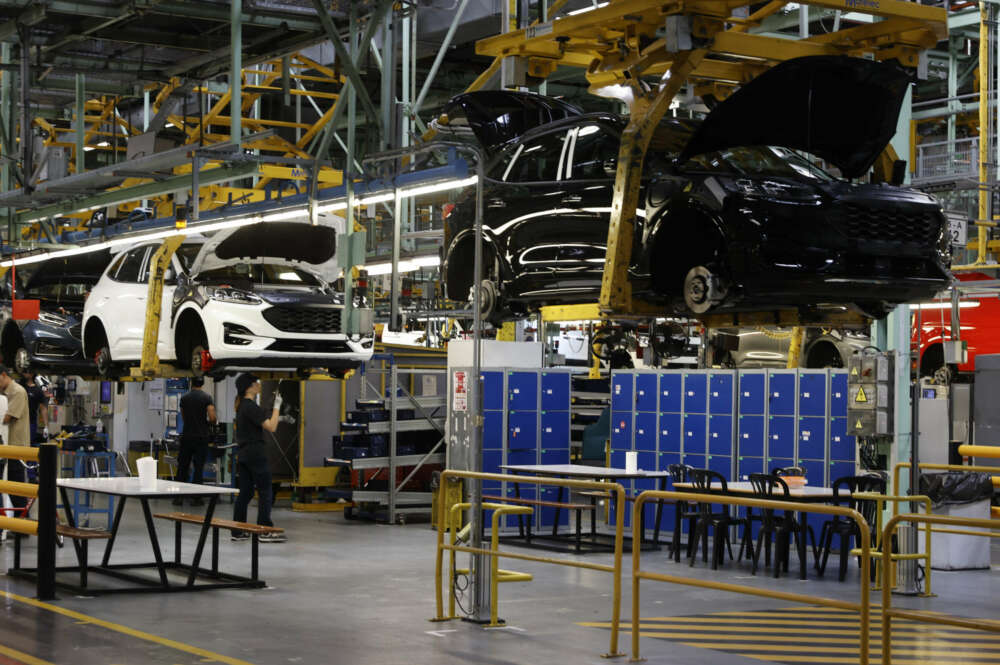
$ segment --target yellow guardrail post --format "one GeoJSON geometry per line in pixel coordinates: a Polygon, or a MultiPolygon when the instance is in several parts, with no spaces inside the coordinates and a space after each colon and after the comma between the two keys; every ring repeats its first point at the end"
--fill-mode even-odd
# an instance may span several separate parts
{"type": "MultiPolygon", "coordinates": [[[[912,621],[1000,633],[1000,622],[995,622],[915,610],[893,609],[890,585],[883,585],[881,594],[882,608],[882,665],[891,665],[892,646],[891,641],[892,618],[897,617],[912,621]]],[[[939,515],[921,515],[913,513],[894,515],[885,526],[881,538],[882,558],[886,559],[891,553],[891,539],[899,523],[908,522],[916,525],[925,524],[929,531],[932,525],[963,526],[991,529],[996,527],[996,520],[964,518],[939,515]]],[[[987,533],[969,532],[969,535],[987,536],[987,533]]]]}
{"type": "MultiPolygon", "coordinates": [[[[913,559],[926,559],[926,589],[919,597],[933,597],[931,590],[931,551],[932,543],[931,532],[930,528],[925,528],[925,554],[911,553],[907,554],[893,553],[888,562],[883,559],[880,550],[871,555],[881,560],[876,579],[876,589],[880,589],[882,585],[889,584],[890,588],[895,588],[896,570],[895,562],[900,560],[913,559]]],[[[900,503],[917,502],[924,504],[925,514],[931,515],[932,502],[929,497],[922,495],[885,495],[874,493],[854,493],[851,498],[863,500],[873,500],[878,503],[876,528],[877,534],[881,537],[883,526],[883,512],[884,504],[890,501],[893,505],[893,516],[898,514],[898,507],[900,503]]],[[[851,555],[855,556],[860,548],[851,549],[851,555]]],[[[876,548],[880,549],[880,543],[876,543],[876,548]]]]}
{"type": "Polygon", "coordinates": [[[495,554],[499,549],[499,520],[506,514],[532,514],[533,510],[525,506],[508,506],[492,504],[485,504],[484,509],[489,505],[493,506],[491,542],[491,549],[494,553],[491,557],[491,619],[489,627],[498,627],[502,625],[498,618],[498,588],[500,580],[499,565],[499,557],[495,554]]]}
{"type": "Polygon", "coordinates": [[[860,599],[858,603],[829,598],[767,589],[750,586],[641,571],[640,563],[641,551],[641,542],[633,538],[632,557],[632,617],[631,622],[632,662],[640,661],[640,580],[644,579],[757,596],[856,611],[860,614],[859,665],[869,665],[870,599],[870,553],[871,534],[867,521],[858,511],[847,507],[803,503],[690,492],[649,490],[643,492],[635,499],[633,509],[633,524],[637,524],[644,504],[650,501],[673,500],[803,512],[811,512],[830,515],[838,515],[852,519],[857,524],[859,539],[861,543],[861,578],[860,599]]]}
{"type": "MultiPolygon", "coordinates": [[[[435,568],[436,614],[432,621],[444,621],[449,619],[444,613],[443,590],[443,555],[445,551],[456,553],[482,554],[497,558],[502,557],[612,573],[613,578],[612,605],[612,625],[609,652],[602,655],[607,658],[624,656],[618,650],[618,641],[620,629],[621,581],[624,531],[625,492],[623,487],[615,482],[544,477],[522,476],[465,471],[449,469],[442,472],[439,488],[439,514],[435,568]],[[445,543],[446,508],[444,504],[446,481],[451,478],[461,478],[563,487],[574,489],[601,490],[609,493],[617,502],[613,561],[611,565],[562,558],[546,557],[499,550],[463,546],[445,543]]],[[[505,506],[507,504],[484,504],[505,506]]]]}

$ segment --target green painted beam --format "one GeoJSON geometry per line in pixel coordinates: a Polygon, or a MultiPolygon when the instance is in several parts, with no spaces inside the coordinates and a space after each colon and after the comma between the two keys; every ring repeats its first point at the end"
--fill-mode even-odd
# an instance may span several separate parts
{"type": "MultiPolygon", "coordinates": [[[[85,197],[71,198],[33,210],[28,210],[17,213],[16,220],[20,223],[92,209],[146,199],[190,189],[192,184],[192,174],[185,174],[171,177],[163,180],[110,191],[85,197]]],[[[252,162],[199,171],[199,185],[203,186],[258,175],[258,165],[252,162]]]]}

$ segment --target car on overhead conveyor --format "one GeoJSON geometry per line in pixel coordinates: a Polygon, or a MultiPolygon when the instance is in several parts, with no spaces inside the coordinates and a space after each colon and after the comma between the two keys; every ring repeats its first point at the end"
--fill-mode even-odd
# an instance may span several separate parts
{"type": "MultiPolygon", "coordinates": [[[[628,273],[633,295],[678,315],[786,309],[841,312],[850,310],[879,319],[898,303],[927,299],[950,284],[950,249],[946,222],[938,201],[921,191],[886,183],[861,182],[896,131],[897,119],[911,76],[897,64],[841,56],[812,56],[785,61],[755,78],[716,106],[703,120],[668,118],[655,128],[645,159],[628,273]]],[[[507,105],[498,104],[494,90],[492,104],[472,105],[469,92],[453,102],[490,156],[484,188],[484,277],[479,286],[483,311],[493,322],[523,315],[542,306],[596,302],[601,291],[620,143],[627,120],[612,113],[579,113],[527,127],[523,117],[507,123],[516,102],[534,97],[510,96],[507,105]]],[[[472,299],[475,199],[471,194],[459,200],[446,219],[443,277],[449,299],[461,301],[472,299]]]]}
{"type": "Polygon", "coordinates": [[[110,253],[106,249],[98,251],[49,260],[32,266],[26,279],[22,280],[21,271],[17,271],[18,287],[13,295],[20,299],[39,300],[39,314],[37,319],[14,320],[10,311],[10,279],[5,280],[4,322],[0,334],[0,354],[4,362],[20,373],[28,371],[43,371],[50,374],[83,374],[95,372],[95,365],[83,352],[81,324],[85,300],[111,259],[110,253]]]}
{"type": "MultiPolygon", "coordinates": [[[[337,276],[335,263],[336,225],[272,221],[221,231],[210,237],[189,237],[177,250],[166,273],[157,349],[160,359],[199,374],[256,369],[294,370],[320,368],[339,375],[371,358],[373,351],[373,322],[371,309],[356,309],[359,333],[347,333],[342,326],[344,295],[330,286],[337,276]]],[[[83,322],[84,349],[102,375],[110,375],[141,360],[151,256],[160,245],[150,242],[127,249],[111,262],[87,301],[83,322]]]]}

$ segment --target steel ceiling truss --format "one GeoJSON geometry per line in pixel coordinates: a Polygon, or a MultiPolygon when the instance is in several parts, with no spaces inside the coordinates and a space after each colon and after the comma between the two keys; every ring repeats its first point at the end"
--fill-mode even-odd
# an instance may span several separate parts
{"type": "Polygon", "coordinates": [[[746,5],[745,0],[611,0],[603,7],[557,18],[477,42],[477,53],[495,57],[493,65],[470,89],[484,85],[506,57],[522,58],[530,75],[543,80],[561,66],[585,68],[591,91],[598,94],[627,89],[631,112],[620,148],[599,309],[606,316],[656,315],[663,308],[633,299],[628,273],[643,162],[650,135],[683,85],[690,82],[696,95],[713,94],[719,97],[780,61],[807,55],[846,55],[874,57],[879,60],[896,59],[906,66],[917,67],[920,52],[947,38],[947,15],[945,9],[901,0],[817,0],[801,4],[863,13],[876,17],[872,22],[816,36],[800,38],[755,34],[749,32],[788,3],[770,2],[748,17],[734,16],[733,11],[746,5]]]}

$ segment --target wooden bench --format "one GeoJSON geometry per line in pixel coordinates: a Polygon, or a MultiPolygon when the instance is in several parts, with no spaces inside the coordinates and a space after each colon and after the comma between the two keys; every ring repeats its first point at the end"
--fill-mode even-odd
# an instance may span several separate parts
{"type": "MultiPolygon", "coordinates": [[[[72,539],[78,560],[80,575],[80,586],[84,588],[87,586],[88,560],[88,544],[90,540],[107,539],[111,538],[111,532],[106,530],[90,528],[84,528],[59,523],[56,527],[56,535],[72,539]]],[[[19,562],[16,562],[15,567],[19,567],[19,562]]]]}
{"type": "MultiPolygon", "coordinates": [[[[481,500],[520,505],[526,505],[579,511],[588,510],[592,511],[592,530],[593,525],[595,505],[590,503],[575,503],[513,497],[490,496],[484,495],[481,500]]],[[[530,515],[525,526],[524,516],[518,515],[519,533],[530,543],[532,538],[530,515]]],[[[576,539],[575,548],[577,552],[581,551],[582,540],[581,521],[578,514],[576,522],[576,539]]],[[[554,520],[553,529],[553,535],[557,535],[558,525],[558,520],[554,520]]]]}
{"type": "MultiPolygon", "coordinates": [[[[283,528],[253,524],[218,518],[213,518],[210,523],[212,530],[212,565],[211,570],[213,574],[218,574],[219,529],[248,532],[251,536],[251,577],[252,581],[258,581],[258,568],[259,536],[265,534],[285,532],[283,528]]],[[[155,518],[175,522],[175,547],[174,557],[175,563],[180,563],[181,557],[181,527],[185,523],[203,526],[205,519],[204,515],[192,514],[177,512],[153,514],[155,518]]]]}

